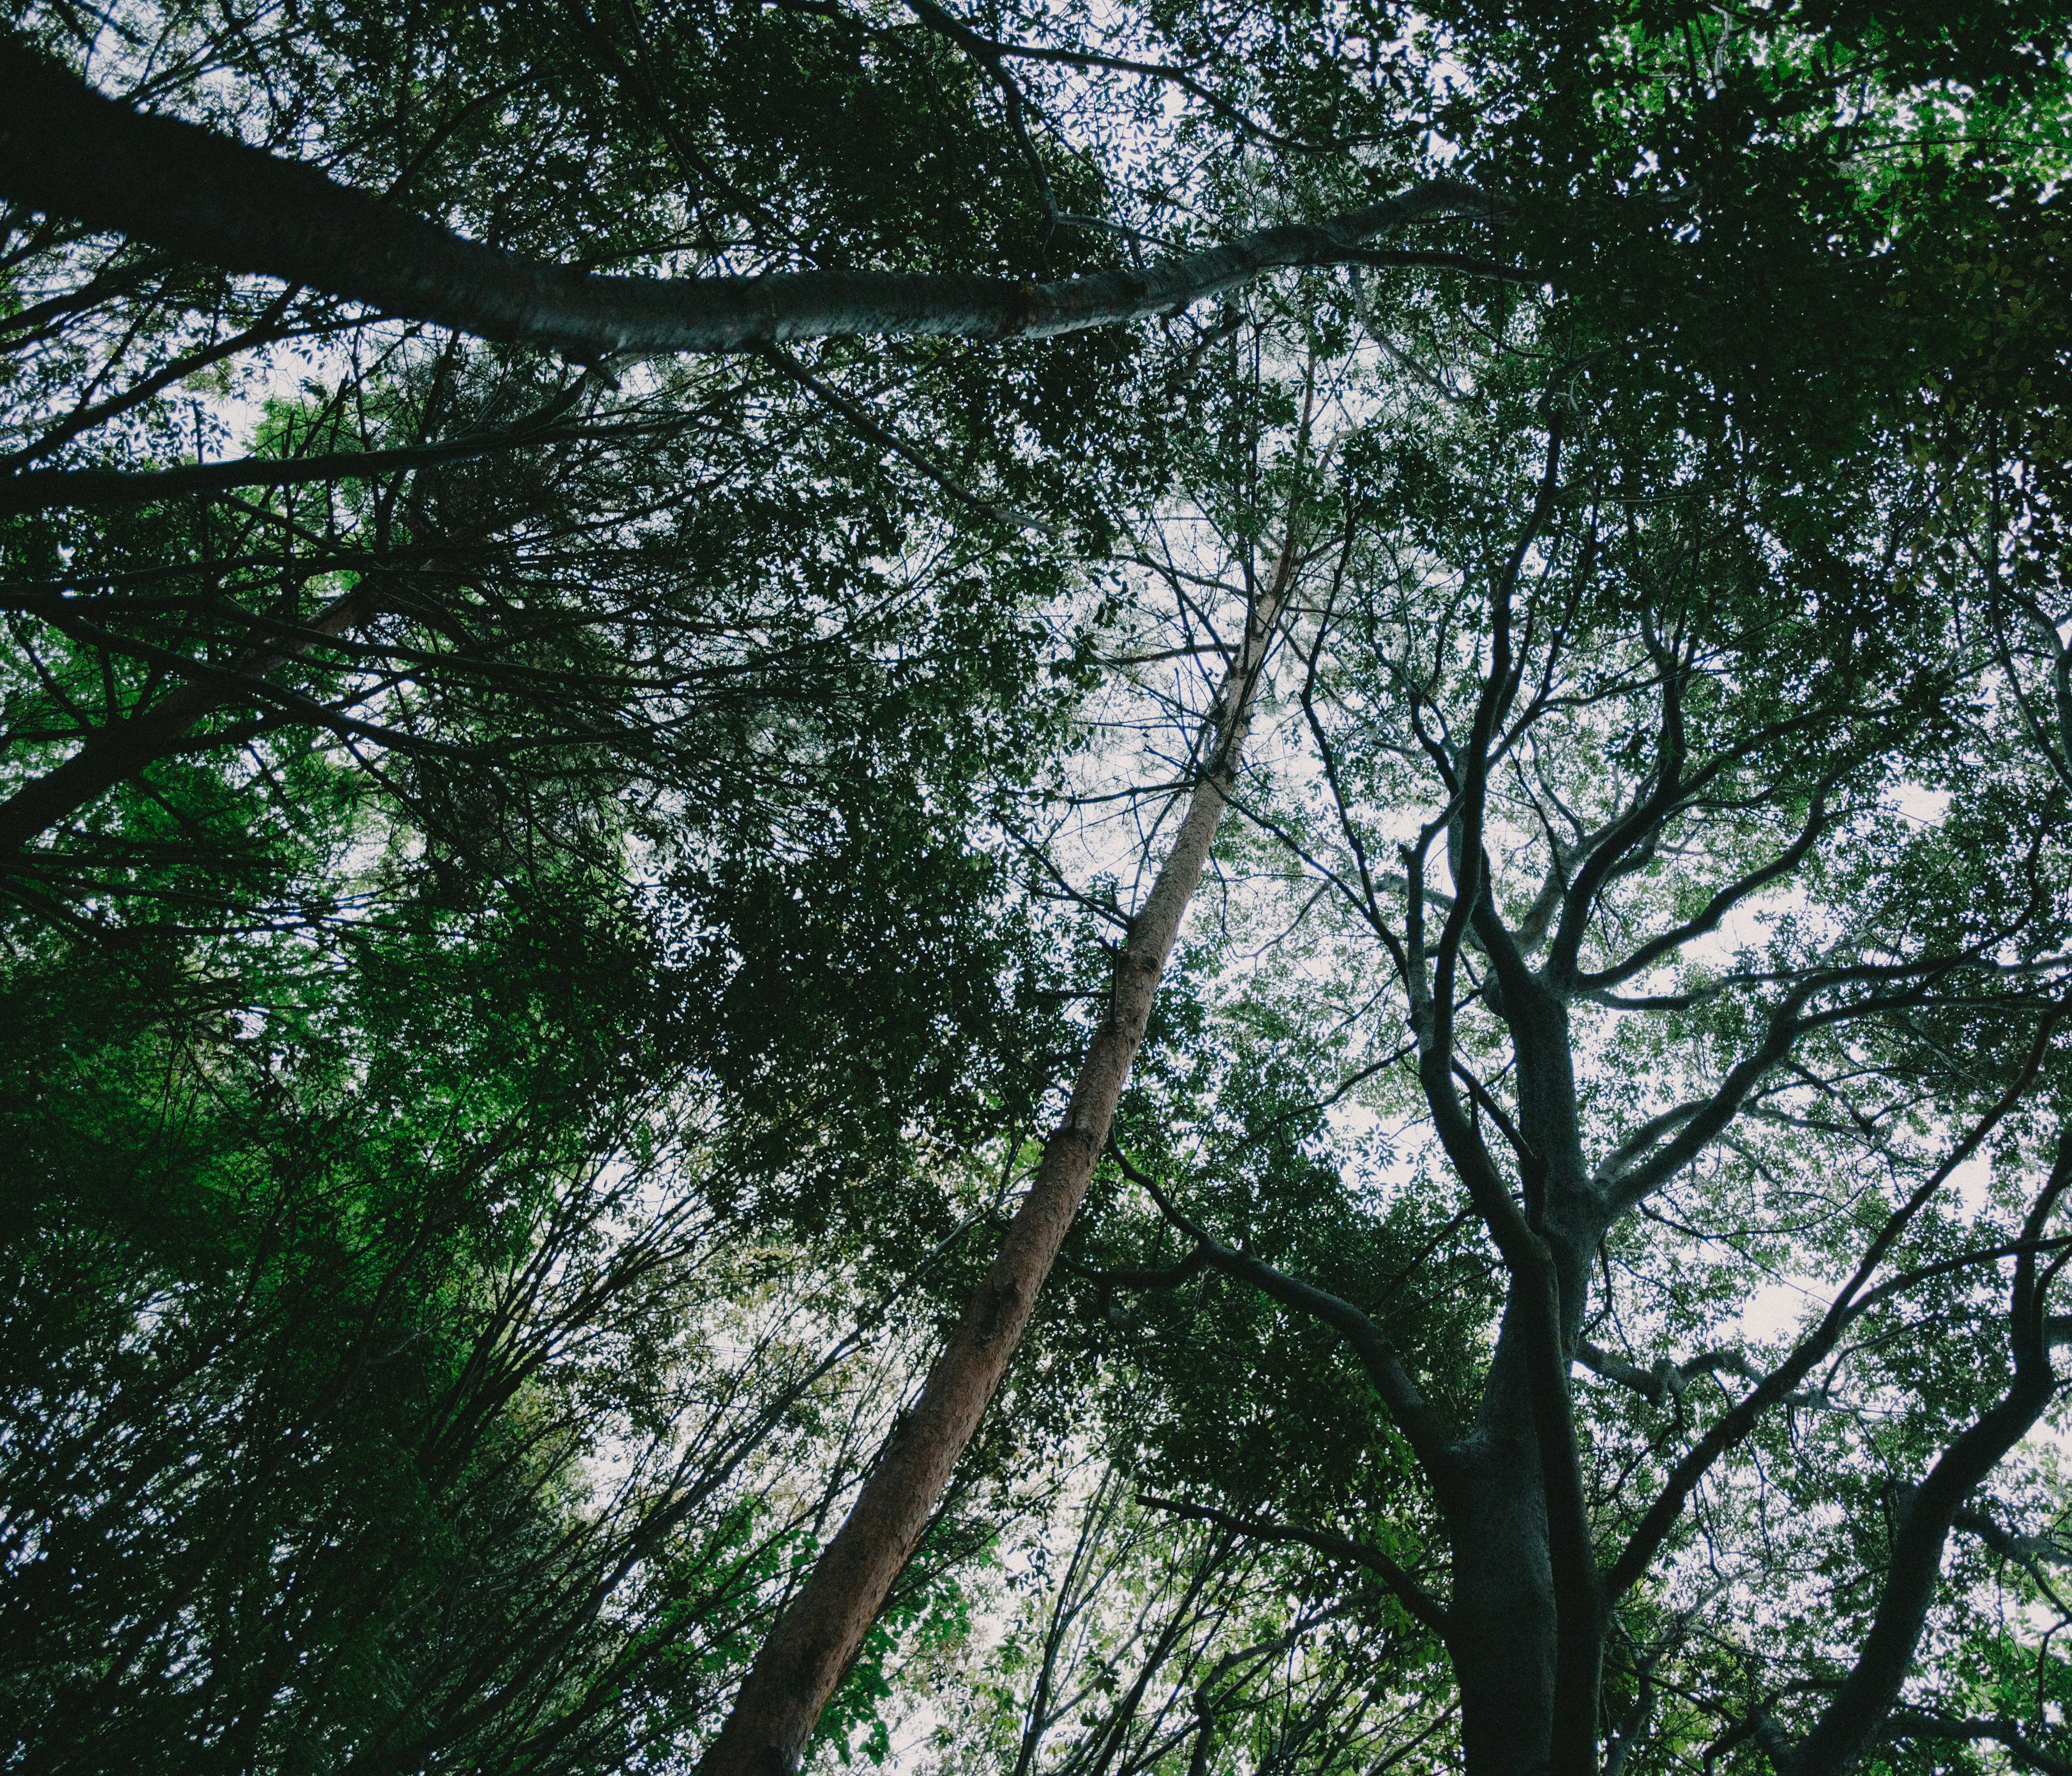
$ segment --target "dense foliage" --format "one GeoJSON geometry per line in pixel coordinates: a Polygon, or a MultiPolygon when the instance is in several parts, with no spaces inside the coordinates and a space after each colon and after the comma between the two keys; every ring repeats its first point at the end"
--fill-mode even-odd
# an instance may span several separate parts
{"type": "Polygon", "coordinates": [[[17,203],[0,243],[0,1762],[22,1770],[687,1771],[914,1392],[1037,1161],[1216,717],[1213,690],[1279,561],[1293,574],[1240,784],[1084,1208],[980,1440],[820,1726],[815,1761],[1017,1775],[2072,1768],[2062,1432],[2072,928],[2067,15],[2058,5],[1055,5],[173,3],[15,8],[4,44],[531,261],[680,279],[850,269],[1053,281],[1332,216],[1439,176],[1491,200],[1148,321],[1050,339],[861,338],[577,364],[195,261],[17,203]]]}

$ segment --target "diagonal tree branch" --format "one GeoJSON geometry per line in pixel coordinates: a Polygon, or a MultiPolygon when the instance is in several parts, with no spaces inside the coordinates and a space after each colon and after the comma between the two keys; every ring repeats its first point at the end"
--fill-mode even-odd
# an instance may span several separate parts
{"type": "Polygon", "coordinates": [[[1341,1297],[1289,1275],[1248,1252],[1234,1249],[1216,1240],[1170,1200],[1151,1178],[1111,1144],[1110,1149],[1127,1175],[1148,1191],[1166,1218],[1197,1241],[1197,1252],[1208,1264],[1260,1290],[1273,1300],[1330,1326],[1348,1342],[1444,1504],[1455,1496],[1458,1466],[1450,1433],[1435,1409],[1424,1398],[1387,1336],[1369,1316],[1341,1297]]]}
{"type": "Polygon", "coordinates": [[[1747,1437],[1763,1414],[1785,1399],[1831,1351],[1854,1318],[1860,1296],[1889,1251],[1934,1194],[2025,1096],[2035,1080],[2064,1009],[2054,1008],[2043,1020],[2016,1078],[1904,1203],[1889,1217],[1819,1326],[1741,1401],[1717,1420],[1683,1457],[1630,1537],[1605,1581],[1605,1602],[1613,1604],[1646,1572],[1696,1486],[1721,1455],[1747,1437]]]}
{"type": "Polygon", "coordinates": [[[1898,1526],[1872,1625],[1850,1674],[1792,1757],[1792,1776],[1845,1776],[1880,1739],[1910,1666],[1938,1580],[1949,1534],[1965,1500],[2041,1415],[2056,1388],[2042,1309],[2049,1272],[2039,1280],[2034,1244],[2072,1178],[2072,1139],[2061,1133],[2057,1161],[2022,1229],[2026,1248],[2017,1259],[2008,1319],[2013,1372],[2004,1394],[1942,1453],[1910,1499],[1898,1526]]]}
{"type": "Polygon", "coordinates": [[[147,472],[101,469],[39,470],[0,478],[0,513],[147,502],[196,492],[212,493],[252,487],[285,487],[345,478],[371,479],[394,472],[492,454],[497,452],[594,435],[555,426],[590,386],[591,376],[578,378],[536,412],[502,430],[475,433],[438,442],[372,450],[280,458],[249,458],[188,464],[147,472]]]}
{"type": "Polygon", "coordinates": [[[586,364],[618,354],[742,351],[791,340],[846,335],[1046,338],[1164,314],[1246,284],[1273,269],[1340,263],[1380,236],[1423,219],[1498,214],[1499,201],[1459,181],[1437,179],[1319,224],[1273,228],[1133,271],[1113,270],[1045,284],[963,275],[816,271],[758,278],[661,278],[588,276],[467,240],[299,162],[281,159],[175,118],[140,113],[107,97],[18,42],[0,43],[0,195],[236,272],[255,273],[481,337],[541,346],[586,364]]]}
{"type": "Polygon", "coordinates": [[[157,471],[132,471],[101,469],[47,470],[0,479],[0,513],[154,502],[194,493],[206,494],[249,487],[288,487],[348,478],[372,478],[410,469],[483,456],[531,445],[569,441],[578,434],[549,430],[479,434],[432,445],[280,458],[251,458],[184,464],[157,471]]]}
{"type": "Polygon", "coordinates": [[[1825,797],[1832,787],[1832,778],[1817,788],[1802,829],[1790,845],[1770,861],[1720,889],[1696,915],[1645,943],[1620,962],[1600,971],[1580,972],[1575,978],[1585,992],[1612,988],[1624,983],[1698,937],[1716,931],[1726,915],[1748,898],[1796,870],[1830,822],[1825,797]]]}
{"type": "Polygon", "coordinates": [[[365,621],[373,608],[373,586],[365,578],[294,631],[287,639],[254,648],[227,667],[205,668],[198,662],[175,660],[190,678],[147,709],[92,732],[77,751],[52,769],[25,783],[0,804],[0,865],[3,865],[45,832],[70,818],[106,791],[175,749],[203,716],[257,689],[270,691],[268,700],[290,705],[306,719],[331,719],[294,695],[263,686],[265,675],[365,621]]]}

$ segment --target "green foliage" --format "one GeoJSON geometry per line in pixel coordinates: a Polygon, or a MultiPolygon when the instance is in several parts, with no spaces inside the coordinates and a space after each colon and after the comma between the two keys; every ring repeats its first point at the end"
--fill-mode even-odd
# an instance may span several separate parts
{"type": "MultiPolygon", "coordinates": [[[[281,290],[9,211],[0,259],[0,792],[31,796],[99,759],[105,781],[26,824],[4,860],[0,1187],[0,1755],[39,1769],[688,1769],[967,1293],[1103,1010],[1114,931],[1195,758],[1206,687],[1292,531],[1297,610],[1264,686],[1248,766],[1103,1162],[1018,1363],[955,1489],[820,1725],[821,1764],[1127,1776],[1460,1768],[1482,1707],[1408,1586],[1463,1606],[1483,1564],[1550,1571],[1514,1328],[1522,1302],[1457,1139],[1441,1140],[1417,998],[1470,857],[1469,806],[1489,860],[1438,1070],[1509,1201],[1558,1243],[1568,1329],[1597,1356],[1568,1384],[1587,1537],[1608,1566],[1685,1453],[1783,1358],[1954,1141],[2010,1092],[1978,1156],[1907,1221],[1848,1338],[1732,1443],[1617,1602],[1597,1698],[1631,1771],[1756,1769],[1858,1669],[1916,1488],[2007,1387],[2010,1260],[2065,1116],[2072,653],[2065,639],[2068,362],[2064,7],[988,4],[931,14],[871,4],[31,7],[12,28],[109,91],[322,166],[471,237],[586,270],[758,276],[808,269],[1061,277],[1339,212],[1435,174],[1474,179],[1503,201],[1375,253],[1231,290],[1213,313],[1059,341],[824,340],[777,356],[578,366],[281,290]],[[1527,1473],[1527,1525],[1474,1518],[1414,1449],[1384,1370],[1284,1293],[1202,1260],[1198,1233],[1363,1315],[1408,1385],[1490,1471],[1527,1473]],[[1780,1050],[1681,1161],[1597,1224],[1550,1224],[1595,1170],[1615,1184],[1794,1018],[1780,1050]],[[1500,977],[1503,927],[1551,981],[1560,1017],[1533,1022],[1500,977]],[[1500,647],[1518,663],[1481,791],[1468,786],[1500,647]],[[185,471],[237,457],[298,475],[206,488],[185,471]]],[[[2065,1757],[2062,1473],[2047,1438],[2021,1444],[1966,1503],[1896,1691],[1901,1725],[1988,1722],[2065,1757]]],[[[2015,1739],[1878,1740],[1865,1767],[1984,1770],[2026,1758],[2015,1739]]],[[[1519,1686],[1552,1664],[1548,1621],[1519,1630],[1519,1686]]]]}

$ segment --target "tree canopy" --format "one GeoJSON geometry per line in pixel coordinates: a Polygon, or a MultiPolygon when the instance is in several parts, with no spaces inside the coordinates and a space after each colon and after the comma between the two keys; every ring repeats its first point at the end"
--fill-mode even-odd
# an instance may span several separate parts
{"type": "Polygon", "coordinates": [[[2061,4],[1226,5],[578,0],[545,6],[25,5],[0,33],[0,922],[3,922],[0,1742],[23,1770],[753,1773],[863,1763],[949,1776],[1409,1776],[2072,1769],[2064,1417],[2072,1342],[2072,585],[2066,576],[2072,18],[2061,4]]]}

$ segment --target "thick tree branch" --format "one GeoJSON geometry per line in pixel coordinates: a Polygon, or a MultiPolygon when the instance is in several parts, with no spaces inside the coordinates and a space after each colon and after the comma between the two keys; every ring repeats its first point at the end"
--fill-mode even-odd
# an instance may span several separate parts
{"type": "MultiPolygon", "coordinates": [[[[1704,1351],[1680,1363],[1665,1358],[1646,1369],[1583,1339],[1575,1350],[1576,1360],[1599,1376],[1626,1387],[1655,1404],[1682,1398],[1690,1383],[1703,1375],[1732,1374],[1758,1384],[1766,1378],[1742,1351],[1728,1346],[1704,1351]]],[[[1832,1409],[1827,1389],[1807,1387],[1786,1395],[1779,1403],[1810,1410],[1832,1409]]]]}
{"type": "Polygon", "coordinates": [[[798,339],[847,335],[1045,338],[1171,312],[1282,268],[1340,263],[1379,236],[1420,220],[1452,216],[1487,217],[1502,208],[1495,199],[1457,181],[1435,180],[1318,224],[1280,226],[1143,268],[1040,284],[980,277],[815,271],[764,277],[668,279],[584,275],[470,241],[330,179],[315,167],[276,158],[174,118],[142,114],[107,98],[18,42],[0,43],[0,195],[232,270],[268,275],[404,316],[487,338],[540,346],[585,363],[620,354],[739,351],[798,339]]]}
{"type": "Polygon", "coordinates": [[[1712,1096],[1685,1116],[1680,1108],[1675,1116],[1678,1132],[1643,1161],[1626,1165],[1605,1182],[1610,1191],[1610,1212],[1620,1214],[1661,1186],[1698,1156],[1732,1121],[1751,1091],[1787,1056],[1801,1033],[1799,1013],[1823,982],[1801,983],[1774,1009],[1762,1042],[1732,1068],[1712,1096]]]}
{"type": "Polygon", "coordinates": [[[1634,1704],[1606,1751],[1602,1776],[1622,1776],[1634,1748],[1646,1734],[1652,1720],[1656,1698],[1654,1675],[1657,1657],[1651,1657],[1642,1662],[1638,1670],[1634,1704]]]}
{"type": "Polygon", "coordinates": [[[2002,1719],[1955,1718],[1932,1714],[1919,1710],[1896,1710],[1885,1722],[1885,1738],[1969,1743],[1987,1741],[2000,1744],[2023,1766],[2047,1776],[2072,1776],[2072,1762],[2037,1745],[2016,1723],[2002,1719]]]}
{"type": "Polygon", "coordinates": [[[1472,255],[1449,252],[1369,249],[1348,253],[1346,262],[1379,268],[1410,268],[1453,270],[1467,275],[1532,286],[1543,286],[1548,281],[1543,276],[1519,267],[1511,266],[1472,255]]]}
{"type": "Polygon", "coordinates": [[[1969,1505],[1954,1515],[1952,1527],[1977,1537],[1988,1549],[2023,1569],[2061,1616],[2072,1620],[2072,1612],[2043,1570],[2042,1561],[2048,1560],[2059,1564],[2072,1564],[2072,1554],[2058,1538],[2016,1534],[2001,1526],[1984,1509],[1969,1505]]]}
{"type": "MultiPolygon", "coordinates": [[[[2016,1105],[2034,1083],[2062,1009],[2055,1009],[2044,1018],[2016,1079],[1930,1175],[1887,1219],[1818,1326],[1749,1396],[1714,1422],[1676,1466],[1631,1536],[1605,1579],[1605,1601],[1614,1604],[1650,1567],[1691,1494],[1719,1457],[1747,1437],[1766,1412],[1782,1401],[1830,1352],[1855,1317],[1859,1297],[1885,1256],[1924,1206],[2016,1105]]],[[[2039,1322],[2038,1338],[2048,1337],[2048,1322],[2039,1322]]]]}
{"type": "Polygon", "coordinates": [[[293,709],[302,719],[343,723],[347,718],[263,683],[265,675],[366,620],[373,608],[373,588],[364,578],[352,590],[333,601],[306,623],[286,631],[291,638],[249,651],[227,667],[208,667],[171,656],[168,663],[190,679],[149,708],[93,732],[71,758],[18,787],[0,804],[0,867],[47,830],[68,820],[110,788],[173,751],[204,715],[242,697],[253,697],[293,709]]]}
{"type": "Polygon", "coordinates": [[[1645,1120],[1599,1162],[1592,1182],[1601,1191],[1618,1181],[1634,1161],[1667,1134],[1680,1127],[1704,1108],[1709,1100],[1689,1100],[1645,1120]]]}
{"type": "Polygon", "coordinates": [[[1575,1359],[1600,1377],[1616,1382],[1655,1404],[1681,1396],[1690,1381],[1724,1368],[1755,1381],[1760,1379],[1742,1351],[1721,1349],[1704,1352],[1679,1364],[1666,1358],[1644,1369],[1585,1338],[1576,1346],[1575,1359]]]}
{"type": "MultiPolygon", "coordinates": [[[[1950,1531],[1967,1498],[2041,1416],[2055,1388],[2034,1249],[2028,1249],[2017,1259],[2008,1322],[2014,1372],[2004,1395],[1942,1454],[1910,1498],[1897,1531],[1872,1626],[1848,1679],[1794,1753],[1792,1776],[1844,1776],[1878,1741],[1910,1665],[1934,1590],[1950,1531]]],[[[2024,1242],[2033,1248],[2072,1177],[2072,1141],[2062,1135],[2056,1162],[2025,1224],[2024,1242]]]]}
{"type": "Polygon", "coordinates": [[[1694,917],[1646,942],[1618,964],[1602,970],[1581,973],[1577,983],[1584,991],[1605,990],[1624,983],[1698,937],[1716,931],[1727,915],[1749,897],[1797,869],[1827,824],[1825,796],[1832,784],[1824,783],[1814,797],[1806,821],[1793,843],[1771,861],[1721,888],[1694,917]]]}
{"type": "Polygon", "coordinates": [[[1687,755],[1682,701],[1682,662],[1666,660],[1649,630],[1650,649],[1662,667],[1661,707],[1653,790],[1590,844],[1581,857],[1549,946],[1547,973],[1549,978],[1570,991],[1577,985],[1577,961],[1597,894],[1612,878],[1626,854],[1658,830],[1686,790],[1682,774],[1687,755]]]}

